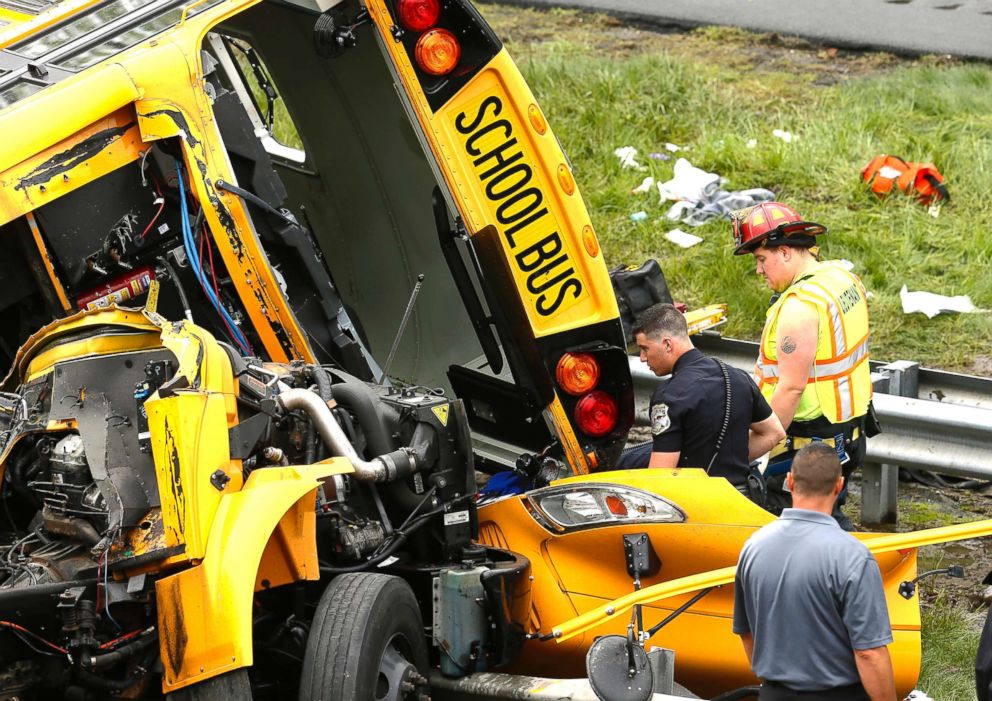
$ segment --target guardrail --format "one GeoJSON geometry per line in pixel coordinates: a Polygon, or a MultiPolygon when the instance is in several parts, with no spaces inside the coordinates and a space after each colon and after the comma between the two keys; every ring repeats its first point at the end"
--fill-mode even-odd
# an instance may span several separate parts
{"type": "MultiPolygon", "coordinates": [[[[873,362],[874,405],[884,432],[869,440],[862,478],[862,516],[865,523],[893,522],[896,518],[897,466],[992,481],[992,379],[924,369],[912,362],[900,361],[885,365],[873,362]]],[[[692,338],[699,349],[734,366],[751,372],[757,353],[757,344],[714,336],[699,335],[692,338]]],[[[635,393],[636,425],[648,425],[648,404],[654,388],[661,382],[635,355],[629,358],[635,393]]]]}

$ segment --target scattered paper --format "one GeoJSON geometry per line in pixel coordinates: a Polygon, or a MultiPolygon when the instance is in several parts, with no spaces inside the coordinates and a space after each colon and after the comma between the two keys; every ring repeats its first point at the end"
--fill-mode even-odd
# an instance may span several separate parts
{"type": "Polygon", "coordinates": [[[648,216],[645,211],[639,211],[630,214],[629,217],[632,222],[638,223],[646,220],[648,216]]]}
{"type": "Polygon", "coordinates": [[[674,153],[684,149],[684,148],[672,143],[665,143],[664,148],[670,152],[674,153]]]}
{"type": "Polygon", "coordinates": [[[934,218],[938,218],[940,214],[941,208],[941,204],[937,203],[933,203],[935,204],[930,205],[928,209],[928,214],[934,218]]]}
{"type": "Polygon", "coordinates": [[[942,313],[972,313],[984,311],[975,307],[969,296],[963,295],[951,297],[924,291],[908,291],[907,286],[903,285],[900,294],[904,314],[921,312],[931,319],[942,313]]]}
{"type": "Polygon", "coordinates": [[[688,233],[676,228],[666,233],[664,236],[667,240],[683,248],[689,248],[698,244],[704,240],[701,237],[688,233]]]}
{"type": "Polygon", "coordinates": [[[637,149],[631,146],[626,146],[615,149],[614,154],[616,156],[620,159],[620,166],[623,168],[631,168],[637,170],[645,170],[647,169],[636,161],[637,149]]]}
{"type": "Polygon", "coordinates": [[[774,129],[772,134],[786,143],[792,143],[793,141],[798,139],[798,136],[791,133],[791,132],[779,129],[774,129]]]}
{"type": "Polygon", "coordinates": [[[919,690],[914,689],[907,696],[904,701],[934,701],[934,699],[924,692],[919,690]]]}
{"type": "Polygon", "coordinates": [[[757,139],[751,138],[753,139],[749,139],[746,143],[746,148],[751,149],[752,149],[756,148],[757,144],[757,139]]]}
{"type": "Polygon", "coordinates": [[[646,193],[650,191],[654,185],[655,181],[653,177],[649,176],[644,179],[640,185],[632,190],[632,194],[642,194],[646,193]]]}

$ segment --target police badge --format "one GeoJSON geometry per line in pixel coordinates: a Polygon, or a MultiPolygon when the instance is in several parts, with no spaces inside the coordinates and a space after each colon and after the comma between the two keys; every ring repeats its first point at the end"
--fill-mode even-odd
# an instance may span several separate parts
{"type": "Polygon", "coordinates": [[[668,406],[663,403],[659,403],[652,406],[650,414],[652,435],[660,435],[669,428],[671,424],[671,420],[668,414],[668,406]]]}

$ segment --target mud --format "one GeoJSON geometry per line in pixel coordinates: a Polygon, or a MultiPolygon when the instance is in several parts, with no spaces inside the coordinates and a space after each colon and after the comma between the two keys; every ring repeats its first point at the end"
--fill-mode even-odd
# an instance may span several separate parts
{"type": "MultiPolygon", "coordinates": [[[[816,44],[802,39],[771,34],[758,34],[730,28],[711,27],[692,30],[626,22],[606,15],[575,10],[539,10],[480,3],[479,8],[503,39],[515,58],[525,58],[540,45],[565,42],[581,46],[588,51],[621,57],[665,50],[706,63],[719,63],[735,70],[754,72],[784,72],[805,78],[816,85],[831,85],[851,77],[877,73],[914,61],[887,53],[849,50],[816,44]]],[[[951,61],[945,57],[925,57],[919,61],[931,63],[951,61]]]]}

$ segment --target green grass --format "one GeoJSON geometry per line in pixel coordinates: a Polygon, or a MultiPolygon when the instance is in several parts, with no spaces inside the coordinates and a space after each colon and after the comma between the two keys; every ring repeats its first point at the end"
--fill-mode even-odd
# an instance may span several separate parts
{"type": "MultiPolygon", "coordinates": [[[[886,360],[911,359],[932,367],[969,370],[992,357],[992,321],[987,315],[904,316],[898,295],[902,285],[949,295],[969,294],[978,307],[992,308],[992,113],[992,67],[928,58],[905,60],[890,55],[837,52],[794,40],[717,27],[664,35],[636,29],[605,17],[564,10],[544,12],[481,4],[480,9],[506,42],[569,156],[609,264],[638,263],[651,256],[661,262],[674,295],[695,307],[723,300],[731,309],[726,335],[754,339],[760,334],[769,293],[753,274],[751,259],[732,257],[728,222],[714,223],[690,230],[706,239],[699,246],[683,251],[661,238],[674,225],[663,218],[668,206],[652,195],[629,194],[646,174],[667,181],[674,165],[646,157],[669,141],[690,148],[684,155],[694,164],[728,178],[728,189],[767,187],[806,216],[831,228],[823,245],[825,257],[850,259],[872,294],[873,357],[886,360]],[[862,187],[859,170],[881,151],[939,166],[953,197],[935,219],[913,200],[898,195],[881,201],[862,187]],[[620,169],[612,150],[625,144],[638,148],[645,173],[620,169]],[[775,127],[791,131],[800,139],[789,145],[772,137],[775,127]],[[632,224],[629,214],[644,209],[649,222],[632,224]],[[748,139],[757,139],[757,148],[747,149],[748,139]]],[[[923,603],[923,660],[919,687],[939,701],[974,700],[974,657],[983,615],[967,610],[967,597],[947,594],[923,603]]],[[[900,523],[915,529],[970,520],[925,502],[902,500],[900,523]]],[[[944,559],[940,548],[927,548],[920,564],[944,559]]],[[[945,583],[931,581],[920,587],[930,593],[945,583]]]]}
{"type": "Polygon", "coordinates": [[[960,516],[949,513],[938,505],[930,502],[899,499],[899,518],[900,530],[912,530],[952,525],[976,520],[975,516],[960,516]]]}
{"type": "Polygon", "coordinates": [[[898,294],[902,285],[950,295],[969,294],[977,306],[992,309],[992,200],[992,68],[983,64],[945,64],[935,60],[906,61],[876,54],[843,59],[853,78],[812,47],[782,48],[780,40],[727,29],[698,30],[677,41],[641,32],[628,42],[610,21],[564,12],[523,15],[546,25],[539,33],[503,7],[481,6],[513,53],[569,156],[609,263],[638,263],[648,257],[659,258],[674,294],[694,307],[723,300],[730,305],[729,337],[756,338],[760,333],[769,293],[754,275],[750,257],[733,257],[727,221],[691,229],[706,241],[687,251],[666,242],[661,235],[676,225],[662,218],[669,204],[659,204],[657,196],[629,194],[646,174],[663,181],[671,177],[673,163],[650,160],[646,155],[668,142],[690,147],[684,155],[694,164],[728,178],[728,189],[767,187],[806,216],[831,228],[823,243],[825,257],[850,259],[872,294],[873,356],[884,360],[913,359],[931,366],[966,370],[977,357],[992,355],[992,320],[984,314],[926,317],[903,315],[898,294]],[[946,177],[953,198],[936,219],[914,201],[898,195],[880,201],[860,184],[860,169],[879,152],[895,153],[913,161],[934,161],[946,177]],[[648,172],[622,171],[612,151],[623,144],[636,147],[648,172]],[[792,145],[771,137],[776,127],[800,136],[792,145]],[[650,221],[632,224],[628,214],[644,209],[650,221]],[[602,40],[603,31],[615,31],[620,38],[612,47],[602,40]],[[757,149],[746,148],[748,139],[757,139],[757,149]]]}
{"type": "Polygon", "coordinates": [[[919,687],[937,701],[965,701],[975,699],[974,669],[975,655],[983,620],[983,614],[966,612],[939,597],[934,603],[924,604],[922,625],[925,632],[923,643],[923,654],[919,687]]]}

